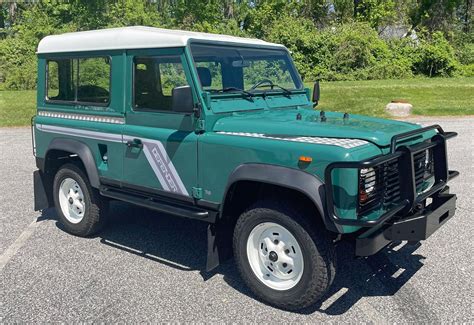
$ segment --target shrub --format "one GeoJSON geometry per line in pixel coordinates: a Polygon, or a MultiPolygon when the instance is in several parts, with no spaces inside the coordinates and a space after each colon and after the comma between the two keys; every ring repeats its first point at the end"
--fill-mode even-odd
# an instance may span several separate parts
{"type": "Polygon", "coordinates": [[[3,84],[2,88],[18,90],[23,89],[33,89],[36,87],[37,71],[37,65],[36,61],[35,48],[20,39],[11,38],[0,41],[0,80],[3,84]]]}
{"type": "Polygon", "coordinates": [[[413,63],[413,71],[418,74],[423,74],[430,77],[439,76],[453,76],[459,64],[456,58],[454,49],[444,37],[441,32],[435,32],[429,37],[422,38],[419,45],[417,47],[414,52],[413,63]]]}
{"type": "Polygon", "coordinates": [[[474,77],[474,63],[472,64],[464,65],[460,66],[459,73],[461,76],[468,77],[474,77]]]}
{"type": "Polygon", "coordinates": [[[369,79],[403,78],[412,76],[411,67],[411,61],[399,55],[394,55],[386,42],[379,38],[376,32],[365,23],[355,23],[343,26],[333,27],[318,31],[310,20],[296,20],[291,17],[284,17],[275,22],[269,31],[267,39],[272,42],[281,43],[289,48],[295,61],[296,65],[304,80],[346,80],[369,79]]]}

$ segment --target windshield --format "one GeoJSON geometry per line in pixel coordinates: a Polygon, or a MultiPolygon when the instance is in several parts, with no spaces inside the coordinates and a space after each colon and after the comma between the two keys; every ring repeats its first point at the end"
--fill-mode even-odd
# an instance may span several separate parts
{"type": "Polygon", "coordinates": [[[283,49],[268,49],[218,45],[191,44],[191,50],[201,84],[202,88],[212,94],[227,92],[239,92],[246,95],[272,91],[279,92],[286,92],[302,88],[301,81],[293,65],[290,57],[287,51],[283,49]]]}

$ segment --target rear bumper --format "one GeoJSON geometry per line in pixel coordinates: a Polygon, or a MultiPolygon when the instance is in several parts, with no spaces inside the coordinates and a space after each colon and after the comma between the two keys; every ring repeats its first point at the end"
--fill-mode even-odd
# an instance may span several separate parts
{"type": "Polygon", "coordinates": [[[457,198],[455,194],[448,194],[445,192],[435,195],[431,204],[421,211],[394,221],[378,229],[373,228],[364,233],[356,239],[356,256],[369,256],[374,254],[393,241],[401,241],[406,240],[415,242],[426,239],[455,215],[456,203],[457,198]]]}

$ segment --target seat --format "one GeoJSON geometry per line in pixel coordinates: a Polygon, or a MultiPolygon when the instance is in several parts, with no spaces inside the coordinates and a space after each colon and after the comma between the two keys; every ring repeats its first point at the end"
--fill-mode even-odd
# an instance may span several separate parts
{"type": "Polygon", "coordinates": [[[197,71],[202,87],[210,87],[212,84],[212,78],[211,74],[210,69],[209,69],[205,67],[197,67],[197,71]]]}
{"type": "Polygon", "coordinates": [[[171,110],[171,96],[164,96],[159,87],[160,81],[155,74],[153,69],[151,67],[153,63],[147,63],[147,69],[139,69],[135,68],[135,107],[147,109],[160,110],[168,111],[171,110]]]}

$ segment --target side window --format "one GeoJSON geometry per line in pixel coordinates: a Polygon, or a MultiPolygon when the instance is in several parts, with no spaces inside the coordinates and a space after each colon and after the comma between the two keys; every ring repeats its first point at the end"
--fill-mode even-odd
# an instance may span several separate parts
{"type": "Polygon", "coordinates": [[[110,99],[110,59],[107,57],[94,57],[96,58],[66,59],[47,60],[47,100],[52,102],[57,101],[77,103],[92,103],[100,105],[106,105],[110,99]]]}
{"type": "Polygon", "coordinates": [[[134,60],[134,110],[141,110],[172,111],[172,104],[173,100],[172,96],[174,88],[188,85],[180,55],[167,55],[169,56],[137,57],[134,60]]]}
{"type": "Polygon", "coordinates": [[[109,100],[110,84],[110,59],[101,57],[99,58],[87,58],[78,60],[78,82],[77,101],[81,102],[100,103],[106,104],[109,100]]]}
{"type": "Polygon", "coordinates": [[[47,99],[51,101],[75,101],[75,88],[77,73],[77,66],[75,65],[73,60],[67,59],[60,59],[56,60],[51,60],[47,61],[47,99]]]}

